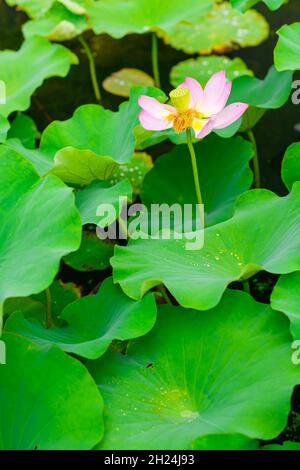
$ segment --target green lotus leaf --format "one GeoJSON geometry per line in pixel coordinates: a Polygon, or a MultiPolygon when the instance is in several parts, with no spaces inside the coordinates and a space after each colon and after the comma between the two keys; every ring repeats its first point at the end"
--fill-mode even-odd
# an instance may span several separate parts
{"type": "Polygon", "coordinates": [[[0,168],[1,180],[0,207],[1,230],[0,237],[1,242],[0,259],[1,272],[0,291],[0,305],[7,298],[19,296],[27,296],[42,291],[50,285],[58,270],[60,260],[64,255],[77,249],[80,245],[81,233],[81,223],[79,215],[74,203],[74,197],[71,189],[66,187],[60,180],[52,176],[41,180],[30,163],[18,154],[4,146],[0,146],[0,168]]]}
{"type": "MultiPolygon", "coordinates": [[[[212,134],[206,139],[195,145],[202,195],[205,202],[206,220],[206,225],[213,225],[227,219],[232,216],[236,199],[242,193],[251,187],[252,180],[252,173],[249,167],[249,162],[252,157],[252,145],[240,137],[228,139],[222,139],[212,134]]],[[[176,146],[169,153],[161,156],[157,159],[153,168],[146,176],[141,191],[141,199],[147,206],[166,203],[170,205],[175,203],[184,204],[197,204],[196,196],[194,187],[191,183],[193,179],[192,167],[187,146],[176,146]]]]}
{"type": "Polygon", "coordinates": [[[294,143],[289,146],[285,153],[282,163],[282,167],[281,171],[282,179],[288,189],[292,189],[291,188],[294,182],[300,180],[300,142],[294,143]]]}
{"type": "Polygon", "coordinates": [[[63,5],[71,12],[78,15],[84,15],[86,12],[85,5],[87,0],[24,0],[5,0],[9,6],[17,6],[19,10],[24,10],[28,15],[34,18],[37,18],[45,15],[53,5],[59,4],[63,5]]]}
{"type": "MultiPolygon", "coordinates": [[[[80,297],[80,290],[72,283],[63,283],[60,279],[59,281],[55,281],[49,286],[49,290],[51,305],[51,316],[54,324],[58,325],[62,324],[63,320],[61,320],[61,314],[64,308],[70,303],[74,301],[80,297]]],[[[29,312],[25,314],[22,306],[14,311],[21,311],[26,318],[36,318],[40,321],[46,326],[47,298],[44,291],[40,293],[32,296],[30,298],[42,304],[44,306],[40,310],[39,315],[30,315],[29,312]]]]}
{"type": "Polygon", "coordinates": [[[247,10],[261,1],[263,1],[266,6],[271,10],[275,10],[279,8],[289,0],[231,0],[231,3],[234,8],[237,8],[243,11],[247,10]]]}
{"type": "Polygon", "coordinates": [[[4,142],[5,142],[6,138],[7,138],[7,134],[10,128],[10,124],[8,120],[4,117],[0,115],[0,144],[4,142]]]}
{"type": "Polygon", "coordinates": [[[103,432],[102,410],[103,408],[102,399],[92,379],[83,365],[78,361],[68,356],[56,347],[41,347],[21,336],[11,333],[7,333],[1,338],[5,341],[7,353],[7,364],[0,369],[0,399],[2,405],[0,411],[0,449],[5,450],[89,450],[101,439],[103,432]]]}
{"type": "Polygon", "coordinates": [[[36,140],[39,136],[39,132],[38,132],[36,124],[30,116],[23,114],[18,114],[12,122],[10,129],[8,133],[8,139],[19,139],[24,146],[25,147],[31,149],[35,149],[35,144],[36,140]]]}
{"type": "Polygon", "coordinates": [[[257,441],[240,434],[213,434],[200,437],[194,441],[192,448],[195,450],[258,450],[259,446],[257,441]]]}
{"type": "Polygon", "coordinates": [[[34,318],[42,318],[42,315],[45,319],[46,314],[44,308],[43,303],[37,300],[32,297],[15,297],[6,300],[4,306],[3,310],[3,314],[4,320],[6,316],[10,315],[15,312],[22,310],[25,317],[34,318]],[[43,312],[43,315],[40,314],[43,312]]]}
{"type": "Polygon", "coordinates": [[[209,54],[213,52],[222,53],[233,49],[237,46],[241,47],[256,46],[265,40],[269,34],[269,26],[265,19],[261,14],[254,10],[250,10],[245,13],[239,11],[232,8],[230,3],[224,2],[225,3],[215,5],[213,10],[200,18],[198,17],[198,21],[177,23],[170,26],[167,30],[160,33],[166,43],[177,49],[182,50],[189,54],[199,53],[202,54],[209,54]]]}
{"type": "Polygon", "coordinates": [[[187,311],[179,307],[167,306],[160,307],[158,320],[154,328],[149,334],[130,345],[126,356],[116,353],[108,353],[98,361],[93,361],[88,367],[102,393],[107,411],[105,416],[106,434],[99,446],[103,449],[190,449],[195,439],[213,434],[242,434],[250,438],[270,439],[278,435],[285,426],[290,407],[290,399],[294,386],[299,382],[299,369],[290,361],[290,345],[291,339],[287,320],[284,316],[272,311],[268,305],[256,303],[249,295],[239,291],[227,291],[220,305],[205,315],[195,311],[187,311]]]}
{"type": "Polygon", "coordinates": [[[45,79],[54,76],[58,76],[65,77],[68,73],[72,64],[76,63],[77,57],[66,48],[60,45],[52,44],[44,38],[38,37],[33,37],[26,40],[19,51],[0,51],[0,80],[4,81],[6,85],[6,104],[0,104],[0,114],[5,117],[14,111],[23,111],[30,107],[30,97],[37,88],[40,87],[45,79]]]}
{"type": "Polygon", "coordinates": [[[88,9],[88,14],[90,19],[90,23],[93,29],[97,34],[106,33],[115,38],[120,38],[130,33],[146,33],[150,31],[155,31],[168,28],[176,24],[181,21],[195,21],[212,8],[213,0],[187,0],[185,3],[179,0],[173,0],[171,6],[169,0],[137,0],[107,0],[97,1],[91,0],[88,9]]]}
{"type": "Polygon", "coordinates": [[[22,157],[29,161],[33,166],[38,174],[42,176],[49,172],[53,166],[53,160],[49,156],[42,154],[40,150],[28,148],[24,147],[24,138],[19,133],[19,135],[23,140],[23,144],[19,139],[13,138],[6,140],[4,144],[1,147],[2,151],[6,150],[7,152],[12,151],[22,157]]]}
{"type": "Polygon", "coordinates": [[[204,245],[202,249],[187,244],[187,240],[172,238],[168,240],[151,238],[132,241],[125,247],[117,246],[111,262],[114,269],[114,280],[119,283],[128,296],[136,299],[141,298],[146,291],[163,282],[182,307],[206,310],[215,306],[219,301],[227,285],[233,281],[246,279],[261,270],[277,274],[286,274],[300,269],[300,183],[296,183],[288,196],[282,198],[267,190],[255,190],[244,193],[238,200],[234,216],[225,222],[206,228],[204,236],[204,245]]]}
{"type": "Polygon", "coordinates": [[[285,25],[280,28],[278,32],[279,39],[277,44],[274,50],[274,62],[276,67],[279,71],[292,70],[300,70],[300,23],[295,23],[291,25],[285,25]]]}
{"type": "Polygon", "coordinates": [[[17,6],[19,10],[24,10],[29,16],[34,17],[43,16],[49,9],[52,5],[55,0],[43,0],[41,3],[41,0],[5,0],[8,5],[11,6],[17,6]]]}
{"type": "Polygon", "coordinates": [[[65,351],[73,353],[91,359],[96,359],[104,353],[114,339],[125,340],[146,334],[154,325],[156,318],[156,306],[153,294],[149,294],[139,301],[134,301],[125,296],[121,289],[113,284],[112,279],[108,278],[103,283],[97,294],[83,297],[68,305],[63,311],[61,316],[68,324],[63,327],[53,327],[49,329],[44,328],[40,323],[27,320],[20,312],[10,316],[5,325],[6,331],[12,331],[27,337],[37,343],[44,345],[55,344],[65,351]]]}
{"type": "Polygon", "coordinates": [[[247,68],[247,66],[243,60],[237,57],[238,58],[231,59],[225,56],[214,56],[202,57],[198,57],[195,59],[190,59],[180,62],[171,69],[170,78],[171,84],[175,87],[183,83],[186,77],[191,77],[195,79],[204,87],[211,76],[221,70],[225,70],[227,79],[232,80],[238,77],[246,75],[252,76],[253,72],[247,68]]]}
{"type": "Polygon", "coordinates": [[[269,70],[265,78],[261,80],[255,77],[243,76],[233,81],[231,94],[229,99],[229,103],[239,101],[247,103],[258,108],[267,109],[275,109],[281,107],[289,98],[291,92],[293,76],[292,72],[278,72],[273,65],[269,70]]]}
{"type": "Polygon", "coordinates": [[[64,262],[73,268],[80,271],[85,271],[102,270],[107,268],[110,264],[109,262],[110,258],[113,254],[114,245],[105,241],[101,240],[92,232],[88,232],[84,231],[83,236],[80,248],[75,252],[71,253],[64,258],[64,262]]]}
{"type": "Polygon", "coordinates": [[[263,450],[278,450],[295,451],[300,450],[300,442],[286,441],[281,444],[271,444],[263,447],[263,450]]]}
{"type": "Polygon", "coordinates": [[[96,180],[105,180],[110,179],[118,164],[109,156],[104,156],[98,157],[93,151],[77,149],[73,147],[66,147],[56,152],[54,159],[54,166],[50,169],[48,173],[57,176],[65,182],[67,183],[81,185],[87,185],[96,180]]]}
{"type": "Polygon", "coordinates": [[[117,183],[124,180],[124,178],[128,178],[132,186],[133,191],[136,195],[140,193],[140,188],[143,182],[145,175],[150,171],[153,166],[152,159],[150,155],[144,152],[135,152],[130,160],[127,164],[121,165],[114,172],[110,181],[113,185],[117,183]]]}
{"type": "MultiPolygon", "coordinates": [[[[81,151],[88,151],[100,160],[104,158],[110,158],[120,164],[129,162],[133,154],[135,145],[135,139],[133,134],[133,130],[138,123],[138,114],[140,110],[138,103],[138,99],[141,94],[145,94],[156,98],[165,101],[166,97],[163,92],[155,88],[140,86],[132,89],[129,101],[121,104],[118,112],[113,112],[98,105],[83,105],[76,110],[72,118],[63,122],[59,121],[55,121],[48,126],[42,135],[41,141],[40,152],[48,158],[53,160],[58,152],[67,148],[71,148],[81,151]]],[[[112,162],[108,160],[108,168],[112,162]]]]}
{"type": "Polygon", "coordinates": [[[41,18],[34,19],[25,23],[23,27],[23,32],[26,39],[33,36],[42,36],[52,41],[63,41],[72,39],[83,32],[87,26],[87,21],[85,17],[71,12],[71,11],[61,4],[55,3],[51,9],[41,18]]]}
{"type": "Polygon", "coordinates": [[[292,273],[280,276],[279,280],[275,286],[271,296],[271,303],[273,308],[277,310],[282,312],[287,315],[290,321],[291,327],[291,331],[294,339],[300,339],[300,308],[299,304],[300,292],[300,273],[297,272],[292,273]]]}
{"type": "Polygon", "coordinates": [[[249,107],[243,115],[241,124],[239,128],[239,132],[246,132],[254,128],[255,126],[265,114],[266,110],[262,108],[258,108],[253,106],[249,106],[249,107]]]}
{"type": "Polygon", "coordinates": [[[125,97],[130,97],[130,91],[133,86],[154,86],[154,82],[153,78],[143,71],[138,69],[132,68],[125,68],[113,73],[102,82],[103,88],[107,91],[115,95],[125,97]]]}
{"type": "Polygon", "coordinates": [[[122,203],[125,200],[132,200],[132,189],[129,181],[126,179],[112,186],[107,182],[95,182],[82,190],[78,191],[76,194],[76,204],[82,219],[82,225],[92,223],[101,225],[101,220],[99,220],[99,213],[97,216],[97,209],[100,204],[109,204],[113,206],[115,211],[116,217],[110,220],[110,224],[121,214],[122,208],[122,204],[120,204],[120,198],[122,198],[122,203]]]}

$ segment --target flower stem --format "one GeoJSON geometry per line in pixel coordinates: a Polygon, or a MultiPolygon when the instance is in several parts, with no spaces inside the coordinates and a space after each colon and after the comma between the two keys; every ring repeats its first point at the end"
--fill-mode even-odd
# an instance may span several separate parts
{"type": "Polygon", "coordinates": [[[101,101],[101,95],[97,77],[95,62],[92,51],[91,50],[88,44],[83,38],[83,37],[79,36],[79,41],[81,44],[87,56],[89,63],[91,80],[96,100],[100,103],[101,101]]]}
{"type": "Polygon", "coordinates": [[[191,158],[193,173],[195,189],[197,198],[197,202],[200,206],[200,211],[201,221],[204,228],[204,222],[203,205],[203,201],[200,186],[196,157],[192,141],[192,135],[190,127],[186,130],[187,142],[191,158]]]}
{"type": "Polygon", "coordinates": [[[157,38],[156,33],[152,33],[152,65],[153,73],[155,84],[156,87],[160,88],[160,77],[158,59],[158,42],[157,38]]]}
{"type": "Polygon", "coordinates": [[[255,188],[260,188],[261,186],[260,168],[259,161],[257,145],[256,140],[254,134],[252,130],[249,130],[247,134],[249,139],[252,144],[254,152],[253,158],[254,178],[254,182],[255,188]]]}
{"type": "Polygon", "coordinates": [[[53,324],[52,316],[51,299],[51,295],[50,290],[48,287],[45,291],[46,303],[46,328],[49,329],[53,324]]]}

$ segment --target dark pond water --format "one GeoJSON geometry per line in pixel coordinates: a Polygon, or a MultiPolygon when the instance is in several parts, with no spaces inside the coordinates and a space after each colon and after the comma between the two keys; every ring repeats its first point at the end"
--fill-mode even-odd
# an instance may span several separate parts
{"type": "MultiPolygon", "coordinates": [[[[37,92],[32,106],[28,113],[34,117],[40,130],[44,128],[51,119],[67,119],[80,104],[95,102],[90,83],[87,61],[76,39],[75,40],[65,44],[70,48],[80,57],[80,65],[74,68],[66,79],[54,78],[47,81],[37,92]]],[[[295,131],[295,125],[300,122],[300,106],[295,106],[290,101],[281,109],[268,112],[257,126],[255,132],[257,138],[262,166],[262,174],[264,186],[282,193],[285,191],[280,180],[280,166],[283,154],[289,144],[300,139],[300,132],[295,131]]],[[[115,40],[106,35],[95,36],[91,32],[87,36],[91,43],[96,56],[99,82],[112,72],[116,71],[125,66],[139,68],[151,73],[150,48],[150,35],[130,35],[120,40],[115,40]]],[[[248,48],[233,52],[231,56],[237,55],[243,58],[258,77],[263,77],[273,61],[273,50],[277,40],[276,31],[282,24],[300,21],[300,0],[290,0],[289,3],[276,12],[271,12],[262,5],[258,8],[269,20],[271,27],[271,37],[259,47],[248,48]]],[[[0,49],[10,48],[17,49],[22,42],[21,25],[26,19],[25,15],[7,7],[3,0],[0,0],[0,49]]],[[[189,56],[179,51],[176,51],[160,42],[160,64],[163,87],[167,92],[170,88],[168,77],[171,66],[189,56]]],[[[116,109],[121,100],[103,91],[103,105],[110,108],[116,109]]],[[[160,147],[150,150],[154,155],[163,151],[160,147]]]]}

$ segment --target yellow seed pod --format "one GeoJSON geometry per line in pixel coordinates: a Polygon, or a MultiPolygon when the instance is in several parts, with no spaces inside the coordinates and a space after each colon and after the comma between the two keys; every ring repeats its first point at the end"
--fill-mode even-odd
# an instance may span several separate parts
{"type": "Polygon", "coordinates": [[[189,109],[190,99],[190,91],[189,89],[185,87],[180,87],[182,88],[177,88],[173,90],[170,92],[170,96],[172,103],[177,110],[181,112],[189,109]]]}

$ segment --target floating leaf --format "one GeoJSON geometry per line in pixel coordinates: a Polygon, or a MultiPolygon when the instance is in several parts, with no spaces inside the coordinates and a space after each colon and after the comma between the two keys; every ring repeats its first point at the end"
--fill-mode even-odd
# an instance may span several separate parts
{"type": "Polygon", "coordinates": [[[244,102],[256,107],[264,109],[275,109],[281,107],[289,98],[291,92],[293,76],[292,72],[278,72],[273,65],[269,70],[265,78],[261,80],[255,77],[240,77],[233,81],[231,94],[229,99],[229,103],[239,101],[244,102]]]}
{"type": "Polygon", "coordinates": [[[197,15],[198,21],[177,23],[168,28],[165,32],[160,33],[166,43],[171,45],[173,48],[181,50],[189,54],[199,53],[202,54],[209,54],[213,52],[217,52],[222,53],[233,49],[237,46],[242,47],[255,46],[259,44],[267,38],[269,33],[269,26],[263,16],[254,10],[250,10],[245,13],[233,9],[228,1],[216,6],[215,4],[214,9],[201,18],[197,15]]]}
{"type": "Polygon", "coordinates": [[[250,190],[239,197],[234,216],[229,220],[206,229],[204,237],[204,247],[199,250],[186,247],[186,240],[141,239],[131,242],[125,247],[117,246],[111,262],[114,269],[114,280],[119,283],[129,297],[139,299],[152,287],[163,283],[182,306],[206,311],[218,303],[227,285],[233,281],[246,279],[261,270],[279,274],[289,273],[300,269],[300,184],[296,183],[288,196],[281,198],[266,190],[250,190]]]}
{"type": "Polygon", "coordinates": [[[262,1],[267,5],[270,10],[275,10],[279,8],[281,6],[289,0],[231,0],[231,3],[234,8],[237,8],[243,11],[247,10],[261,1],[262,1]]]}
{"type": "Polygon", "coordinates": [[[25,23],[23,27],[23,32],[26,39],[33,36],[42,36],[52,41],[63,41],[72,39],[83,32],[87,26],[87,22],[86,17],[73,13],[61,4],[55,3],[53,6],[42,18],[34,19],[25,23]]]}
{"type": "MultiPolygon", "coordinates": [[[[252,145],[240,137],[226,140],[212,135],[200,143],[196,144],[195,148],[203,200],[205,201],[206,225],[212,225],[227,219],[232,215],[236,199],[242,193],[251,187],[252,179],[252,173],[249,167],[249,162],[252,157],[252,145]]],[[[175,203],[184,204],[197,204],[196,196],[194,187],[191,183],[193,179],[192,167],[187,146],[177,146],[169,153],[161,156],[156,160],[154,168],[149,172],[144,181],[141,193],[142,200],[147,206],[166,203],[170,205],[175,203]]]]}
{"type": "Polygon", "coordinates": [[[111,256],[113,255],[113,251],[114,245],[105,241],[101,240],[92,232],[84,232],[80,248],[75,252],[71,253],[64,258],[64,262],[73,268],[80,271],[86,271],[101,270],[106,269],[110,265],[109,261],[111,256]]]}
{"type": "Polygon", "coordinates": [[[61,257],[79,247],[81,235],[81,222],[74,203],[74,197],[70,188],[66,187],[60,180],[52,176],[41,180],[28,161],[13,151],[1,145],[0,150],[1,198],[1,209],[0,213],[1,225],[1,255],[0,305],[7,297],[26,296],[43,291],[52,281],[58,270],[61,257]]]}
{"type": "Polygon", "coordinates": [[[279,39],[277,44],[274,50],[274,60],[276,68],[280,71],[291,70],[300,70],[300,23],[295,23],[291,25],[285,25],[279,29],[278,33],[279,39]]]}
{"type": "Polygon", "coordinates": [[[289,190],[290,190],[295,181],[300,181],[300,142],[294,143],[289,146],[285,153],[282,163],[282,171],[281,169],[282,179],[289,190]]]}
{"type": "Polygon", "coordinates": [[[132,186],[134,194],[140,194],[140,188],[143,182],[145,175],[150,171],[153,166],[153,164],[151,156],[144,152],[135,152],[131,159],[128,163],[124,165],[120,165],[114,172],[110,181],[113,185],[114,184],[127,178],[130,182],[132,186]]]}
{"type": "Polygon", "coordinates": [[[103,282],[98,294],[82,297],[65,308],[60,316],[69,324],[64,327],[54,327],[46,330],[40,323],[28,321],[21,313],[12,314],[6,323],[6,330],[15,332],[31,339],[35,342],[44,345],[55,344],[65,351],[77,354],[86,358],[95,359],[102,356],[114,339],[124,340],[144,335],[153,327],[156,317],[156,306],[153,294],[149,294],[142,301],[134,301],[125,296],[119,287],[115,286],[110,277],[103,282]]]}
{"type": "MultiPolygon", "coordinates": [[[[126,179],[112,186],[106,182],[95,182],[82,190],[76,193],[76,204],[81,216],[82,221],[82,225],[90,223],[96,224],[100,223],[99,214],[97,216],[97,209],[100,204],[104,205],[107,204],[113,206],[117,217],[121,214],[122,204],[120,206],[120,197],[124,203],[124,198],[130,200],[132,199],[132,189],[129,181],[126,179]]],[[[109,222],[111,223],[116,219],[114,219],[109,222]]]]}
{"type": "Polygon", "coordinates": [[[287,274],[281,276],[276,284],[272,293],[271,300],[272,307],[277,310],[282,312],[287,315],[291,323],[291,331],[295,339],[300,339],[300,308],[299,304],[300,292],[300,273],[298,272],[287,274]]]}
{"type": "Polygon", "coordinates": [[[109,92],[115,95],[125,97],[130,97],[130,89],[134,86],[154,86],[154,82],[153,78],[143,71],[133,68],[124,68],[116,72],[115,72],[105,79],[102,83],[104,89],[109,92]]]}
{"type": "Polygon", "coordinates": [[[272,311],[268,305],[256,303],[248,294],[237,291],[228,291],[220,305],[204,315],[194,311],[186,311],[180,307],[164,306],[160,308],[158,322],[149,334],[133,343],[129,348],[126,356],[116,353],[109,353],[97,362],[90,363],[89,368],[104,397],[107,413],[105,417],[106,433],[100,445],[101,449],[156,449],[190,449],[195,439],[212,434],[240,433],[250,438],[271,439],[278,435],[285,426],[289,411],[291,394],[294,386],[299,380],[299,370],[290,361],[290,337],[287,320],[281,315],[272,311]]]}
{"type": "Polygon", "coordinates": [[[52,44],[44,38],[37,37],[33,37],[26,40],[19,51],[0,51],[0,80],[4,81],[6,85],[6,104],[0,104],[0,114],[6,117],[15,110],[23,111],[30,107],[30,98],[34,91],[42,84],[45,79],[54,76],[59,76],[64,77],[68,74],[71,64],[76,63],[77,57],[66,48],[60,45],[52,44]]]}
{"type": "Polygon", "coordinates": [[[183,61],[172,67],[170,77],[171,84],[175,87],[183,83],[186,77],[191,77],[195,79],[204,87],[211,76],[221,70],[225,70],[227,79],[232,80],[238,77],[246,75],[252,76],[253,72],[247,68],[246,64],[242,59],[238,58],[231,59],[225,56],[209,56],[207,57],[198,57],[195,59],[190,59],[183,61]]]}
{"type": "Polygon", "coordinates": [[[12,122],[10,129],[8,133],[8,139],[19,139],[24,146],[25,147],[31,149],[35,149],[35,142],[39,135],[36,125],[32,118],[30,116],[23,114],[18,114],[12,122]]]}
{"type": "Polygon", "coordinates": [[[5,341],[7,352],[7,364],[0,369],[0,398],[1,402],[0,417],[0,449],[5,450],[89,450],[101,439],[103,432],[102,410],[103,406],[101,397],[93,381],[84,366],[78,361],[68,356],[57,348],[41,347],[19,335],[8,333],[1,338],[5,341]]]}
{"type": "Polygon", "coordinates": [[[170,0],[138,0],[107,0],[97,1],[91,0],[88,9],[88,14],[90,18],[90,23],[92,27],[97,34],[106,33],[115,38],[120,38],[130,33],[146,33],[150,31],[155,31],[167,28],[181,21],[194,21],[200,18],[202,14],[210,10],[213,4],[213,0],[187,0],[185,3],[180,0],[173,0],[170,8],[170,0]]]}

